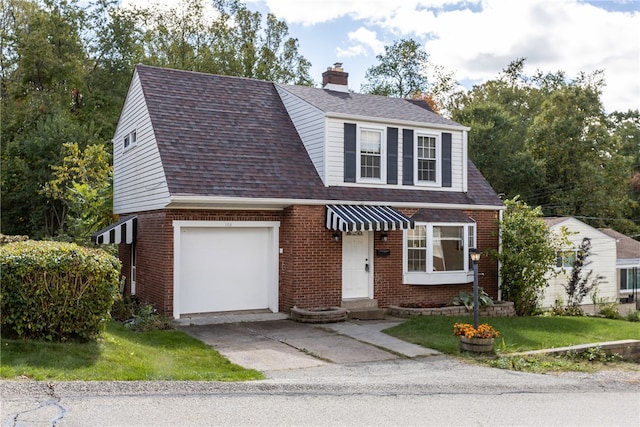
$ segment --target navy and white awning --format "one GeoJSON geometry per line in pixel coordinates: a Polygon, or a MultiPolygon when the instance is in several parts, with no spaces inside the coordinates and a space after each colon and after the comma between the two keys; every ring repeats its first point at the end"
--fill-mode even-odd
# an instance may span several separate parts
{"type": "Polygon", "coordinates": [[[351,231],[370,230],[374,231],[408,229],[416,227],[414,221],[391,207],[385,206],[349,205],[327,205],[326,227],[331,230],[345,231],[347,232],[351,231]]]}
{"type": "Polygon", "coordinates": [[[91,242],[99,244],[109,244],[113,243],[118,244],[122,243],[131,244],[135,242],[137,229],[137,216],[122,217],[119,221],[91,235],[91,242]]]}

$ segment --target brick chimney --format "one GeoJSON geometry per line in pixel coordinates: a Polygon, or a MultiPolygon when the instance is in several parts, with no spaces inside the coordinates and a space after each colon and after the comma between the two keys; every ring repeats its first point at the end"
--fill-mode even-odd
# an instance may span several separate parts
{"type": "Polygon", "coordinates": [[[348,73],[346,73],[342,67],[342,63],[335,63],[333,68],[329,67],[322,75],[323,79],[322,86],[325,89],[336,91],[344,92],[348,92],[348,73]]]}

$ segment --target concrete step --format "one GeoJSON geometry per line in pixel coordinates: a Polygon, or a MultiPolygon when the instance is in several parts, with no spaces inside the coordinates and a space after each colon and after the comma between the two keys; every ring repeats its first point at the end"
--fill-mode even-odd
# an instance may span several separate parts
{"type": "Polygon", "coordinates": [[[378,303],[376,299],[362,298],[358,298],[356,299],[350,299],[342,300],[341,307],[346,308],[350,310],[371,309],[378,309],[378,303]]]}
{"type": "Polygon", "coordinates": [[[347,315],[347,319],[370,320],[380,320],[385,319],[386,310],[379,308],[366,308],[364,309],[350,309],[347,315]]]}

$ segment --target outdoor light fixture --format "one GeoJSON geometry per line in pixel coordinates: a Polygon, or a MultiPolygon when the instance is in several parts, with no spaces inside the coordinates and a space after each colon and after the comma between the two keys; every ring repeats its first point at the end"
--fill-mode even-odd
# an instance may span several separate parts
{"type": "Polygon", "coordinates": [[[340,233],[336,232],[334,232],[332,236],[333,241],[338,242],[340,241],[341,235],[340,233]]]}
{"type": "Polygon", "coordinates": [[[474,312],[473,325],[476,330],[478,327],[479,310],[478,293],[478,263],[480,259],[481,253],[477,248],[470,248],[469,253],[473,266],[474,275],[473,288],[474,308],[474,312]]]}
{"type": "Polygon", "coordinates": [[[388,235],[385,233],[383,233],[382,235],[381,233],[380,240],[383,242],[387,242],[388,240],[388,235]]]}

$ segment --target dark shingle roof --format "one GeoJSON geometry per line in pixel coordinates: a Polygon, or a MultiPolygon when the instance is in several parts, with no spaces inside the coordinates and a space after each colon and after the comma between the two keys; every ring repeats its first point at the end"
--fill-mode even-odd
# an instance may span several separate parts
{"type": "Polygon", "coordinates": [[[326,113],[333,113],[407,121],[411,121],[431,125],[443,125],[464,128],[460,124],[434,113],[423,106],[405,99],[363,94],[341,92],[310,87],[287,85],[278,85],[283,89],[293,94],[326,113]]]}
{"type": "MultiPolygon", "coordinates": [[[[138,65],[137,70],[156,138],[170,193],[174,195],[345,201],[431,203],[502,206],[502,202],[477,169],[469,162],[469,193],[385,188],[371,188],[348,186],[324,187],[276,90],[274,83],[250,79],[174,70],[138,65]]],[[[406,103],[424,115],[429,112],[419,107],[406,103]]],[[[387,99],[377,96],[375,101],[387,99]]]]}
{"type": "Polygon", "coordinates": [[[616,247],[617,259],[640,259],[640,242],[637,241],[627,236],[612,229],[605,228],[599,230],[616,239],[616,247]]]}

